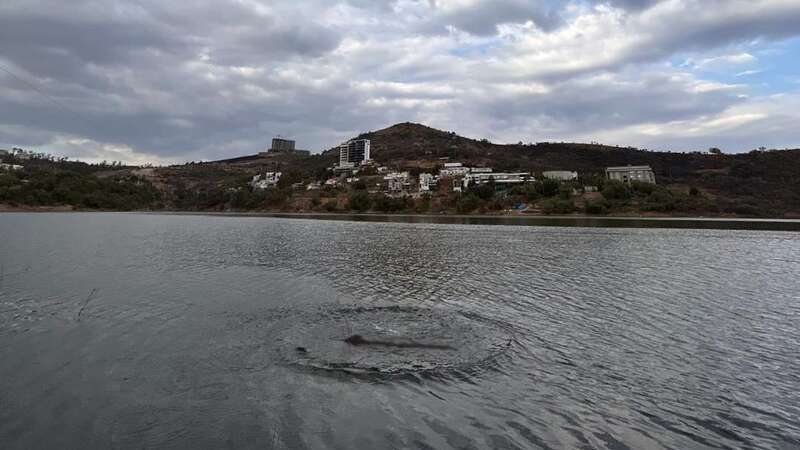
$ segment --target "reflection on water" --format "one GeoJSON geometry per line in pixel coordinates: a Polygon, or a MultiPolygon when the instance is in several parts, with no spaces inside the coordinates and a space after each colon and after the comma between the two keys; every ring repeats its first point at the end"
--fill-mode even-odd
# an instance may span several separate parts
{"type": "Polygon", "coordinates": [[[800,234],[778,232],[489,226],[448,224],[368,223],[240,217],[170,216],[123,214],[0,214],[0,448],[88,447],[433,448],[791,448],[800,446],[800,330],[800,234]],[[454,350],[350,347],[341,340],[354,332],[373,339],[397,339],[446,345],[454,350]]]}

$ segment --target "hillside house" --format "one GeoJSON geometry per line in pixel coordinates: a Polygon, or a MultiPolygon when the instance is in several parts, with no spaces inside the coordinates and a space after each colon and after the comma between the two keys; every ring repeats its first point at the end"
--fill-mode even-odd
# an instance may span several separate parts
{"type": "Polygon", "coordinates": [[[630,166],[612,167],[608,167],[606,170],[607,179],[620,181],[624,183],[629,184],[636,181],[653,184],[656,184],[654,173],[650,166],[630,166]]]}
{"type": "Polygon", "coordinates": [[[275,187],[278,183],[282,174],[281,172],[266,172],[263,174],[255,175],[251,181],[250,186],[254,189],[261,190],[270,188],[275,187]]]}

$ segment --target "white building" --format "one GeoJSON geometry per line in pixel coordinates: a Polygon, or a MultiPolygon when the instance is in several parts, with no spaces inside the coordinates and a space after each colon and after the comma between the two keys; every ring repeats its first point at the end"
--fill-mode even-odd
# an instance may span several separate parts
{"type": "Polygon", "coordinates": [[[465,176],[463,180],[463,187],[465,188],[472,184],[486,184],[493,180],[496,185],[504,185],[519,184],[534,180],[529,173],[470,173],[465,176]]]}
{"type": "Polygon", "coordinates": [[[430,192],[435,185],[437,184],[438,180],[434,175],[427,173],[421,173],[419,176],[419,192],[430,192]]]}
{"type": "Polygon", "coordinates": [[[10,171],[14,171],[23,169],[23,165],[16,165],[12,164],[0,163],[0,170],[10,171]]]}
{"type": "Polygon", "coordinates": [[[563,182],[568,181],[573,181],[578,179],[578,173],[574,171],[543,171],[543,177],[549,179],[561,181],[563,182]]]}
{"type": "Polygon", "coordinates": [[[273,187],[277,185],[282,173],[280,172],[267,172],[262,175],[260,174],[254,176],[249,185],[254,189],[267,189],[273,187]]]}
{"type": "Polygon", "coordinates": [[[370,140],[366,139],[362,139],[358,140],[351,140],[339,146],[339,165],[342,167],[351,167],[362,164],[370,160],[370,140]]]}
{"type": "Polygon", "coordinates": [[[411,185],[410,180],[409,172],[393,172],[386,175],[384,179],[387,183],[387,190],[390,192],[399,192],[409,190],[411,185]]]}
{"type": "Polygon", "coordinates": [[[480,173],[492,173],[493,169],[488,167],[485,167],[481,168],[468,168],[469,173],[477,174],[480,173]]]}
{"type": "Polygon", "coordinates": [[[632,166],[615,167],[607,167],[606,172],[607,178],[611,180],[617,180],[628,184],[635,181],[647,183],[656,184],[654,173],[650,166],[632,166]]]}
{"type": "Polygon", "coordinates": [[[445,177],[456,177],[463,176],[470,172],[469,168],[465,167],[460,163],[445,163],[443,168],[440,171],[440,176],[445,177]]]}

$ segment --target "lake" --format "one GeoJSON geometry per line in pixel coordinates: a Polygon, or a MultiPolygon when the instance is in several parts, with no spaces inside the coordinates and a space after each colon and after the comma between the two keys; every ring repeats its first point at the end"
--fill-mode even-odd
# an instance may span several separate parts
{"type": "Polygon", "coordinates": [[[798,448],[800,441],[800,234],[777,231],[513,226],[339,221],[283,218],[94,213],[68,214],[0,214],[0,449],[55,448],[588,448],[798,448]],[[351,346],[343,340],[354,333],[383,344],[351,346]]]}

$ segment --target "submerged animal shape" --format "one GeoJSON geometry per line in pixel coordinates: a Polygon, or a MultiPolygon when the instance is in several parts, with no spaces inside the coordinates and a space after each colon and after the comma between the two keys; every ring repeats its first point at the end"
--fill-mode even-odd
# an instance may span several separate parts
{"type": "Polygon", "coordinates": [[[454,350],[454,348],[447,345],[431,344],[421,343],[410,341],[400,342],[376,340],[367,340],[362,335],[355,334],[343,340],[348,344],[354,346],[377,346],[401,348],[414,348],[429,349],[454,350]]]}

